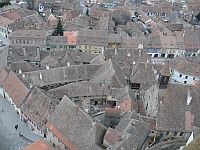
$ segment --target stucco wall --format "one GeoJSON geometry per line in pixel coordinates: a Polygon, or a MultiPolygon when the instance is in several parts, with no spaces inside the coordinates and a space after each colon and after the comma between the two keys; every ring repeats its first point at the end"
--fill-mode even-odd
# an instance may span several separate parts
{"type": "Polygon", "coordinates": [[[158,102],[158,91],[159,89],[157,85],[155,85],[153,86],[147,90],[146,90],[144,94],[144,98],[143,102],[144,104],[144,108],[148,116],[155,117],[157,112],[158,102]]]}
{"type": "Polygon", "coordinates": [[[194,84],[195,81],[199,81],[199,78],[198,78],[194,76],[189,75],[181,73],[176,70],[173,70],[172,73],[171,79],[176,82],[184,84],[194,84]]]}

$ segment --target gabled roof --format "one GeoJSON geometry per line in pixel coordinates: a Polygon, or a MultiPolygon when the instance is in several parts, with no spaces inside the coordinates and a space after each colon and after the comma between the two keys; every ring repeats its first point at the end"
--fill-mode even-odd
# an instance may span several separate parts
{"type": "Polygon", "coordinates": [[[200,76],[200,64],[196,63],[189,62],[188,60],[183,57],[177,57],[175,58],[170,61],[169,60],[169,65],[171,69],[174,69],[181,73],[188,75],[190,75],[198,77],[200,76]]]}
{"type": "Polygon", "coordinates": [[[19,69],[20,70],[23,72],[29,72],[35,70],[33,66],[31,66],[28,62],[24,61],[20,61],[18,62],[11,62],[10,66],[12,71],[18,73],[19,73],[19,69]]]}
{"type": "Polygon", "coordinates": [[[47,45],[68,45],[68,42],[67,37],[63,36],[48,36],[46,40],[47,45]]]}
{"type": "Polygon", "coordinates": [[[9,11],[2,14],[2,16],[3,16],[11,20],[16,21],[22,18],[22,15],[18,12],[15,10],[13,11],[9,11]]]}
{"type": "Polygon", "coordinates": [[[45,40],[46,36],[46,31],[44,30],[19,30],[12,32],[9,36],[9,38],[38,38],[36,39],[40,38],[44,38],[45,40]]]}
{"type": "Polygon", "coordinates": [[[103,54],[99,54],[99,55],[93,58],[90,62],[92,64],[101,64],[105,63],[105,58],[103,54]]]}
{"type": "Polygon", "coordinates": [[[141,148],[149,133],[149,124],[142,121],[137,120],[124,116],[126,117],[122,117],[122,118],[117,126],[115,130],[116,130],[122,133],[123,135],[120,141],[115,143],[115,144],[109,147],[110,148],[112,148],[116,150],[120,150],[123,149],[128,150],[137,149],[141,149],[141,148]]]}
{"type": "Polygon", "coordinates": [[[36,62],[40,61],[40,48],[38,48],[35,46],[27,46],[24,48],[10,47],[10,51],[9,55],[11,60],[11,62],[22,62],[20,61],[25,60],[36,62]]]}
{"type": "Polygon", "coordinates": [[[151,64],[147,63],[139,63],[135,65],[132,71],[130,78],[131,83],[140,83],[140,88],[144,90],[149,88],[157,83],[156,77],[153,66],[151,64]]]}
{"type": "Polygon", "coordinates": [[[130,70],[134,63],[136,64],[138,62],[147,62],[148,58],[149,60],[150,58],[145,51],[141,49],[123,48],[108,48],[104,51],[104,55],[106,60],[111,59],[112,59],[113,62],[119,66],[119,67],[127,77],[130,73],[130,70]]]}
{"type": "Polygon", "coordinates": [[[79,81],[89,80],[92,76],[98,69],[101,66],[99,65],[92,65],[88,64],[90,65],[79,65],[60,67],[47,69],[43,70],[39,70],[30,72],[27,72],[22,75],[18,75],[18,76],[28,87],[30,84],[35,85],[41,87],[56,84],[60,84],[72,82],[79,81]]]}
{"type": "Polygon", "coordinates": [[[54,98],[51,97],[45,94],[42,90],[37,87],[33,86],[26,98],[23,102],[20,108],[24,115],[29,118],[32,122],[34,122],[39,129],[44,129],[44,126],[47,122],[49,118],[56,108],[60,101],[58,99],[54,98]]]}
{"type": "Polygon", "coordinates": [[[55,111],[52,115],[48,124],[47,125],[48,129],[56,135],[59,139],[63,143],[70,149],[78,150],[88,150],[95,149],[95,133],[94,124],[95,124],[89,116],[82,110],[73,103],[69,98],[65,96],[60,103],[55,111]],[[58,131],[53,130],[53,126],[58,129],[56,130],[58,131]],[[63,138],[59,138],[59,135],[62,135],[63,138]]]}
{"type": "Polygon", "coordinates": [[[74,97],[94,96],[96,96],[110,95],[110,90],[107,85],[103,86],[103,85],[98,83],[84,82],[81,82],[77,83],[73,83],[69,84],[53,89],[49,90],[48,92],[55,96],[59,98],[61,98],[65,95],[69,97],[69,98],[74,97]]]}
{"type": "Polygon", "coordinates": [[[80,29],[78,33],[77,43],[80,45],[92,45],[103,46],[107,46],[108,35],[108,31],[106,30],[96,30],[84,29],[80,29]]]}
{"type": "Polygon", "coordinates": [[[14,21],[0,15],[0,26],[3,27],[7,29],[9,24],[13,23],[14,21]]]}
{"type": "Polygon", "coordinates": [[[144,48],[151,48],[149,49],[154,48],[152,49],[156,48],[160,49],[161,47],[161,41],[159,36],[152,35],[150,36],[143,41],[144,48]]]}
{"type": "Polygon", "coordinates": [[[17,76],[11,71],[10,71],[7,78],[6,79],[2,84],[3,87],[8,94],[9,96],[15,104],[17,107],[18,109],[26,97],[29,92],[29,90],[17,76]]]}
{"type": "Polygon", "coordinates": [[[109,85],[111,85],[113,87],[123,87],[127,84],[126,83],[125,77],[120,69],[110,60],[108,61],[103,64],[102,65],[96,73],[92,76],[91,81],[91,82],[98,83],[103,83],[109,85]]]}
{"type": "Polygon", "coordinates": [[[184,39],[185,49],[199,49],[200,47],[200,29],[194,29],[190,30],[186,30],[184,33],[184,39]]]}
{"type": "Polygon", "coordinates": [[[193,126],[200,127],[200,115],[199,110],[200,104],[199,99],[200,95],[200,88],[197,86],[191,86],[175,84],[168,84],[167,89],[163,89],[159,91],[158,96],[159,104],[159,108],[157,114],[157,119],[156,128],[160,130],[185,131],[189,131],[193,130],[193,126]],[[191,96],[191,101],[190,99],[191,96]]]}

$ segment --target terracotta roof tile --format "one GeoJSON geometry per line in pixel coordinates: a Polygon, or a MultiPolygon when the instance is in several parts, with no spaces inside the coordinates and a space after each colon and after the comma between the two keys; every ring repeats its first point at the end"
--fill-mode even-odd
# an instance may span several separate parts
{"type": "Polygon", "coordinates": [[[60,132],[62,131],[58,131],[60,130],[56,128],[52,123],[48,122],[46,126],[47,126],[47,127],[59,140],[71,150],[78,150],[78,149],[72,142],[71,144],[71,140],[70,142],[69,139],[65,137],[65,135],[60,132]]]}
{"type": "Polygon", "coordinates": [[[2,86],[3,86],[5,90],[13,101],[18,108],[19,108],[23,101],[27,95],[29,91],[30,90],[26,87],[25,86],[19,79],[12,71],[10,71],[7,78],[6,79],[3,83],[2,86]]]}
{"type": "Polygon", "coordinates": [[[6,28],[7,28],[9,24],[13,23],[14,21],[0,15],[0,26],[6,28]]]}
{"type": "Polygon", "coordinates": [[[53,150],[53,149],[49,144],[42,140],[39,140],[31,144],[24,148],[24,150],[53,150]]]}

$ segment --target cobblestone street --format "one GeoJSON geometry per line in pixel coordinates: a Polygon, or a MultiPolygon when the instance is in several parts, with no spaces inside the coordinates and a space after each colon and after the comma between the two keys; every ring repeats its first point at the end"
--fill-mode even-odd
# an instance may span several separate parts
{"type": "Polygon", "coordinates": [[[19,115],[14,110],[9,103],[9,102],[4,99],[5,98],[0,97],[0,109],[3,109],[3,113],[1,110],[0,113],[0,150],[19,150],[19,148],[23,147],[29,143],[29,139],[32,141],[36,141],[36,140],[41,138],[40,136],[36,135],[31,131],[29,130],[28,126],[21,121],[20,122],[19,115]],[[23,136],[27,138],[25,138],[21,137],[20,138],[19,133],[22,132],[23,136]],[[16,131],[15,127],[18,123],[19,127],[16,131]]]}

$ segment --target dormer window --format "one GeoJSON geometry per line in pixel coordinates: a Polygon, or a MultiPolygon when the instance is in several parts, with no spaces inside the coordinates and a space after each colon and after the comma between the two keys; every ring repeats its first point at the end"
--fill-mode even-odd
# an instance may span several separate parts
{"type": "Polygon", "coordinates": [[[184,78],[187,79],[189,77],[187,76],[184,78]]]}
{"type": "Polygon", "coordinates": [[[179,77],[182,77],[182,74],[180,74],[179,77]]]}

